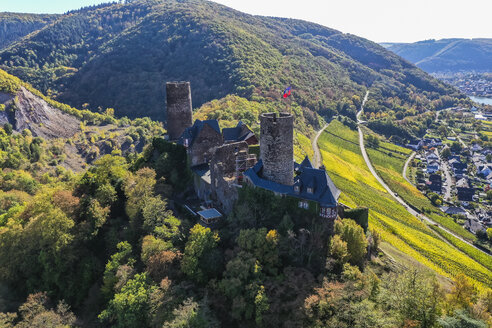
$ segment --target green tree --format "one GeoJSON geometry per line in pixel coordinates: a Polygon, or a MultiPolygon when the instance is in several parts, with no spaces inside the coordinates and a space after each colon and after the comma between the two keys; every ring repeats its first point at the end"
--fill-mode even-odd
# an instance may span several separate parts
{"type": "MultiPolygon", "coordinates": [[[[149,196],[145,198],[141,209],[142,213],[143,223],[142,227],[148,234],[154,231],[156,227],[166,225],[166,219],[172,216],[172,212],[167,209],[167,203],[158,196],[149,196]]],[[[167,221],[169,224],[169,219],[167,221]]]]}
{"type": "Polygon", "coordinates": [[[206,228],[197,223],[195,226],[190,229],[190,234],[186,244],[181,266],[182,271],[190,278],[198,282],[202,283],[206,282],[210,273],[215,271],[217,269],[207,265],[217,265],[217,263],[211,263],[217,256],[216,250],[219,239],[218,234],[210,230],[210,228],[206,228]]]}
{"type": "Polygon", "coordinates": [[[268,298],[265,293],[265,289],[264,286],[259,286],[259,288],[255,297],[255,321],[257,326],[262,326],[263,320],[263,313],[267,311],[269,308],[269,302],[268,298]]]}
{"type": "Polygon", "coordinates": [[[279,236],[277,230],[272,230],[268,231],[265,227],[260,229],[242,229],[237,239],[238,246],[244,250],[254,255],[256,259],[260,262],[265,272],[276,275],[279,262],[278,248],[279,236]]]}
{"type": "Polygon", "coordinates": [[[0,326],[3,328],[35,328],[58,327],[74,327],[76,319],[75,315],[70,310],[67,304],[62,301],[55,307],[50,306],[50,301],[46,293],[38,293],[29,295],[25,303],[19,307],[19,315],[15,314],[6,315],[0,312],[0,326]]]}
{"type": "Polygon", "coordinates": [[[192,298],[188,298],[177,308],[173,310],[174,319],[170,321],[163,324],[162,328],[185,328],[189,327],[198,328],[210,328],[219,327],[220,325],[216,318],[212,314],[205,299],[200,302],[195,302],[192,298]]]}
{"type": "Polygon", "coordinates": [[[454,141],[451,146],[451,151],[455,152],[456,153],[461,151],[462,150],[462,146],[460,142],[456,141],[454,141]]]}
{"type": "Polygon", "coordinates": [[[341,239],[340,235],[336,234],[330,239],[329,250],[329,256],[327,259],[326,269],[329,271],[333,271],[340,272],[343,266],[349,258],[348,248],[347,247],[347,243],[341,239]]]}
{"type": "Polygon", "coordinates": [[[451,291],[448,295],[448,302],[452,309],[458,309],[469,310],[472,305],[476,302],[478,296],[478,292],[476,288],[472,282],[463,274],[459,274],[454,277],[453,282],[453,286],[451,291]]]}
{"type": "Polygon", "coordinates": [[[366,141],[368,146],[375,149],[379,148],[380,142],[379,138],[377,136],[370,134],[368,136],[367,134],[366,141]]]}
{"type": "Polygon", "coordinates": [[[445,159],[447,160],[451,155],[451,149],[449,147],[445,147],[441,153],[441,156],[445,159]]]}
{"type": "Polygon", "coordinates": [[[396,311],[401,325],[407,324],[408,327],[435,327],[438,320],[442,312],[441,305],[443,298],[443,293],[435,276],[416,270],[410,270],[401,275],[392,274],[389,278],[384,280],[385,288],[384,303],[392,310],[396,311]]]}
{"type": "Polygon", "coordinates": [[[112,323],[114,327],[129,328],[134,328],[146,327],[148,323],[148,316],[150,296],[158,287],[151,285],[146,273],[137,274],[122,287],[121,292],[115,294],[113,299],[108,303],[108,308],[99,315],[100,320],[112,323]]]}
{"type": "Polygon", "coordinates": [[[359,225],[353,220],[349,219],[344,219],[335,221],[335,234],[340,235],[341,240],[345,242],[347,246],[348,256],[348,260],[351,264],[356,265],[361,265],[364,259],[367,252],[367,240],[363,228],[359,225]]]}
{"type": "Polygon", "coordinates": [[[8,123],[5,123],[3,127],[4,130],[7,135],[11,135],[13,132],[13,128],[12,124],[8,123]]]}
{"type": "Polygon", "coordinates": [[[256,312],[260,317],[265,306],[266,299],[260,291],[262,284],[262,276],[263,278],[262,268],[260,264],[253,255],[245,251],[241,251],[231,260],[227,263],[223,278],[219,284],[219,288],[229,300],[231,305],[231,316],[237,320],[244,319],[249,320],[257,318],[256,312]],[[258,310],[256,306],[257,295],[258,297],[258,310]]]}
{"type": "Polygon", "coordinates": [[[132,252],[132,248],[130,244],[126,241],[118,243],[117,248],[117,252],[110,257],[110,259],[106,265],[105,270],[103,276],[103,284],[101,288],[101,292],[107,299],[111,298],[114,292],[114,287],[118,281],[118,277],[116,275],[118,268],[122,265],[126,264],[132,266],[135,260],[131,256],[132,252]]]}

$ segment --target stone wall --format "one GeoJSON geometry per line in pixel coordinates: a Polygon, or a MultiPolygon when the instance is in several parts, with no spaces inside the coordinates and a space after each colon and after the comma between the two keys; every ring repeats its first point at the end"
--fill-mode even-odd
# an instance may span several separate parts
{"type": "Polygon", "coordinates": [[[216,147],[223,145],[223,139],[222,135],[215,130],[208,124],[204,124],[203,128],[201,129],[199,134],[195,138],[194,142],[188,149],[188,153],[191,159],[191,166],[195,166],[203,164],[207,164],[211,159],[216,147]]]}
{"type": "Polygon", "coordinates": [[[267,113],[260,116],[260,157],[263,162],[263,177],[268,180],[276,182],[285,185],[293,185],[294,172],[293,149],[293,125],[294,119],[291,113],[267,113]]]}
{"type": "Polygon", "coordinates": [[[186,128],[192,126],[192,104],[190,86],[190,82],[166,82],[167,122],[167,130],[170,140],[174,140],[178,139],[186,128]]]}
{"type": "Polygon", "coordinates": [[[248,144],[243,141],[241,142],[237,142],[224,145],[216,148],[210,164],[211,168],[221,162],[223,168],[222,172],[224,176],[233,176],[236,170],[236,159],[238,154],[242,152],[248,152],[248,144]]]}
{"type": "Polygon", "coordinates": [[[220,146],[216,148],[212,157],[210,164],[211,186],[213,198],[218,206],[226,213],[231,212],[234,204],[238,198],[238,194],[236,176],[236,159],[240,159],[240,167],[238,167],[239,171],[243,171],[253,166],[256,162],[256,155],[248,155],[248,145],[246,141],[241,141],[220,146]]]}

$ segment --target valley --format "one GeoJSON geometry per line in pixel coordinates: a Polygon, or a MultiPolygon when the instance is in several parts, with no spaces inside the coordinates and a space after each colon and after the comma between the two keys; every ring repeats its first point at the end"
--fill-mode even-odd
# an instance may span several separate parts
{"type": "Polygon", "coordinates": [[[104,327],[139,328],[215,327],[460,328],[484,328],[492,325],[492,106],[475,102],[469,95],[486,96],[489,39],[450,39],[380,45],[364,38],[304,20],[247,14],[208,0],[127,0],[96,4],[58,14],[0,13],[0,328],[47,327],[104,327]],[[437,73],[460,66],[473,71],[474,83],[449,81],[437,73]]]}

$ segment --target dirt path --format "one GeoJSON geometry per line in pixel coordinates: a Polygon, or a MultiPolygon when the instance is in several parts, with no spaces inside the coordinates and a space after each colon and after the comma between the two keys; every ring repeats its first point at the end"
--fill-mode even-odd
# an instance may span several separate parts
{"type": "Polygon", "coordinates": [[[412,152],[412,153],[406,161],[403,168],[402,174],[404,178],[409,184],[413,185],[413,184],[407,176],[407,172],[408,166],[412,159],[415,157],[416,153],[417,152],[412,152]]]}
{"type": "Polygon", "coordinates": [[[315,168],[319,168],[322,164],[322,160],[319,148],[317,143],[319,138],[319,137],[323,131],[327,128],[329,124],[326,124],[323,128],[318,131],[315,137],[312,142],[312,146],[314,154],[313,162],[315,162],[313,164],[315,168]]]}

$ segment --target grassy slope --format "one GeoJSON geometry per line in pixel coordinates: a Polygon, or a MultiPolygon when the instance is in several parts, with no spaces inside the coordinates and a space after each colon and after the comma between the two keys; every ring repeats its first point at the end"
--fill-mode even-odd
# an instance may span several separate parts
{"type": "Polygon", "coordinates": [[[409,204],[418,209],[425,208],[433,212],[426,214],[428,217],[442,225],[451,231],[459,235],[468,240],[472,241],[477,240],[475,236],[461,226],[455,223],[452,218],[444,215],[437,207],[433,206],[429,199],[422,194],[419,190],[405,180],[402,175],[403,166],[411,151],[408,149],[385,142],[381,142],[380,148],[376,150],[371,148],[366,148],[371,161],[378,173],[391,189],[396,192],[409,204]]]}
{"type": "Polygon", "coordinates": [[[349,129],[337,121],[333,121],[318,141],[326,168],[335,183],[343,192],[341,201],[352,206],[366,206],[370,208],[370,227],[377,230],[385,241],[440,274],[451,277],[459,273],[464,273],[475,281],[488,286],[492,285],[492,275],[489,270],[484,267],[435,236],[433,232],[424,224],[412,216],[386,193],[366,167],[358,146],[358,137],[357,132],[349,129]]]}

